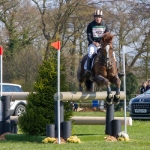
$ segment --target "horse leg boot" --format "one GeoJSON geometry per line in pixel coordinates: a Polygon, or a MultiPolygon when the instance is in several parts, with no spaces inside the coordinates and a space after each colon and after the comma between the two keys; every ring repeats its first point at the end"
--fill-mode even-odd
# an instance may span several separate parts
{"type": "Polygon", "coordinates": [[[92,58],[88,57],[87,60],[87,69],[85,73],[85,75],[87,79],[88,81],[91,75],[91,68],[92,58]]]}
{"type": "Polygon", "coordinates": [[[108,85],[107,88],[107,92],[106,103],[109,105],[111,105],[113,101],[113,95],[111,91],[110,85],[108,85]]]}
{"type": "Polygon", "coordinates": [[[117,87],[116,90],[116,94],[114,95],[114,99],[113,100],[114,104],[118,105],[120,102],[120,87],[117,87]]]}

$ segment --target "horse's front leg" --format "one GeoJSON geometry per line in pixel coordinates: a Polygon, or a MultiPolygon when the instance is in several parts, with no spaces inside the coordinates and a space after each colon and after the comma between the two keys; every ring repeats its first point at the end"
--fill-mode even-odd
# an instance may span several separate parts
{"type": "Polygon", "coordinates": [[[120,81],[119,77],[116,77],[115,81],[117,82],[115,82],[116,86],[116,95],[115,93],[114,98],[113,101],[115,105],[116,103],[116,105],[120,103],[120,91],[121,79],[120,81]]]}
{"type": "Polygon", "coordinates": [[[108,81],[104,81],[106,82],[107,92],[106,102],[109,106],[110,105],[113,103],[113,93],[112,95],[109,79],[108,81]]]}
{"type": "Polygon", "coordinates": [[[107,89],[107,92],[106,103],[110,105],[113,103],[113,94],[112,94],[109,80],[100,75],[99,75],[94,78],[94,79],[98,86],[102,85],[106,85],[107,89]]]}

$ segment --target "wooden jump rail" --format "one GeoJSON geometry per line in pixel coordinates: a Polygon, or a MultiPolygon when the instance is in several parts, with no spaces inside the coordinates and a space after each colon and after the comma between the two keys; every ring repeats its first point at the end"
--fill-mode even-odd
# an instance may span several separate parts
{"type": "MultiPolygon", "coordinates": [[[[106,117],[99,117],[83,116],[74,116],[69,119],[72,121],[73,121],[74,125],[105,125],[106,123],[106,117]]],[[[126,117],[126,125],[131,126],[132,126],[132,118],[130,117],[126,117]]],[[[18,118],[18,116],[10,116],[10,120],[14,120],[17,125],[19,123],[18,118]]],[[[124,117],[114,117],[114,119],[121,120],[121,125],[124,125],[124,117]]]]}
{"type": "MultiPolygon", "coordinates": [[[[31,93],[29,92],[2,92],[2,96],[10,96],[11,101],[18,100],[26,100],[26,97],[31,93]]],[[[34,91],[34,93],[35,93],[35,92],[34,91]]]]}
{"type": "MultiPolygon", "coordinates": [[[[105,100],[107,96],[107,92],[105,91],[101,92],[60,92],[60,100],[66,102],[64,101],[69,101],[84,100],[105,100]]],[[[125,93],[126,92],[122,91],[120,93],[120,100],[124,100],[126,97],[125,93]]],[[[54,98],[54,100],[57,100],[58,98],[58,93],[55,93],[54,98]]],[[[114,91],[112,91],[113,96],[116,92],[114,91]]]]}
{"type": "MultiPolygon", "coordinates": [[[[101,100],[105,100],[107,96],[107,92],[105,91],[103,92],[60,92],[60,100],[63,101],[68,101],[83,100],[95,100],[93,99],[97,100],[99,99],[101,100]]],[[[25,100],[26,98],[30,93],[28,92],[2,92],[2,95],[5,96],[11,96],[11,100],[25,100]]],[[[122,91],[120,93],[120,100],[124,100],[126,97],[125,93],[126,92],[122,91]]],[[[56,101],[58,97],[58,93],[56,93],[55,93],[54,98],[56,101]]],[[[112,91],[113,96],[115,93],[115,91],[112,91]]]]}
{"type": "MultiPolygon", "coordinates": [[[[106,117],[98,117],[84,116],[74,116],[69,120],[73,121],[74,125],[105,125],[106,123],[106,117]]],[[[126,117],[126,121],[126,125],[131,126],[132,126],[132,118],[130,117],[126,117]]],[[[125,124],[124,121],[124,117],[114,117],[115,120],[119,120],[121,121],[121,125],[124,125],[125,124]]]]}

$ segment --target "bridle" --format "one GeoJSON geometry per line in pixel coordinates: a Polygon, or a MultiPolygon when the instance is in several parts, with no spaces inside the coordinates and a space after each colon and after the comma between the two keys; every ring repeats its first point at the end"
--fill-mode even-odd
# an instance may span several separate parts
{"type": "Polygon", "coordinates": [[[105,42],[101,42],[101,47],[98,54],[98,62],[102,63],[101,64],[101,65],[106,66],[107,69],[111,69],[114,62],[114,58],[112,53],[112,55],[110,58],[109,51],[110,53],[110,48],[113,48],[109,45],[111,45],[111,42],[107,43],[105,42]],[[106,52],[106,57],[102,52],[104,49],[106,52]]]}

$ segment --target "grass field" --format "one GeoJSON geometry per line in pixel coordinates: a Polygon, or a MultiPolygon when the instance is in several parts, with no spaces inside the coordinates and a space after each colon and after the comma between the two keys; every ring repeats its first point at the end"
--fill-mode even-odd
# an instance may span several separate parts
{"type": "MultiPolygon", "coordinates": [[[[127,130],[128,134],[130,137],[130,141],[126,142],[116,141],[118,142],[109,142],[104,140],[105,134],[104,135],[105,127],[106,126],[100,125],[74,125],[72,130],[73,134],[77,135],[81,140],[81,144],[72,144],[68,143],[64,144],[45,144],[39,143],[11,141],[0,141],[0,150],[49,150],[47,149],[56,150],[145,150],[150,149],[149,144],[150,146],[150,122],[148,121],[133,121],[133,125],[131,126],[127,126],[127,130]]],[[[105,113],[99,112],[75,112],[74,115],[77,116],[105,116],[105,113]]],[[[123,112],[115,112],[115,117],[123,116],[123,112]]],[[[124,126],[122,126],[122,130],[124,130],[124,126]]],[[[127,115],[128,117],[128,112],[127,115]]]]}

